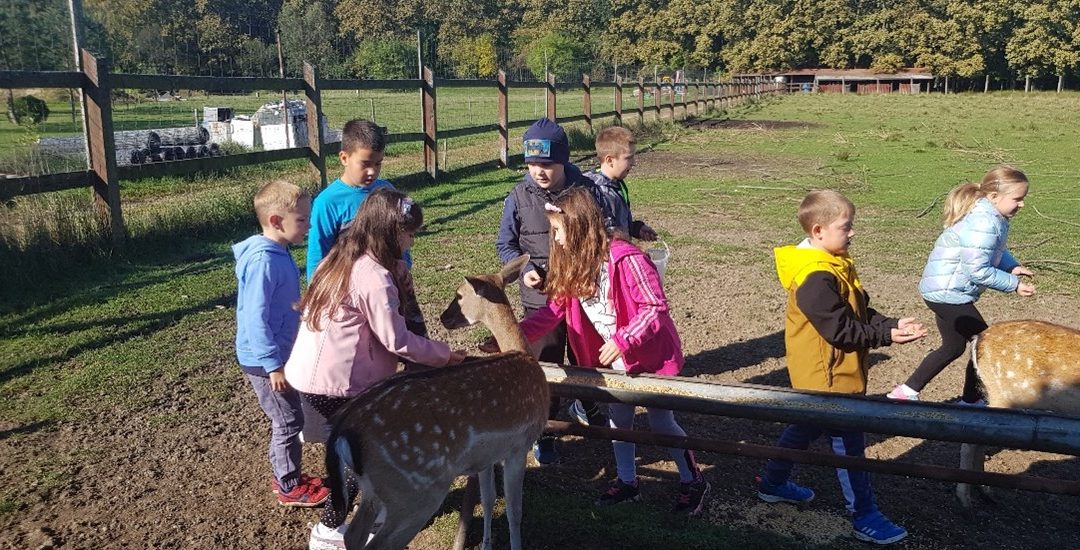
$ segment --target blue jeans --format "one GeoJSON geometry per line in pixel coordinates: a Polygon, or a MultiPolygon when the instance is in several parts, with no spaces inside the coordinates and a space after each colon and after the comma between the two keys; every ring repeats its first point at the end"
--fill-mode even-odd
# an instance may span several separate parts
{"type": "MultiPolygon", "coordinates": [[[[837,445],[833,444],[833,451],[842,451],[847,456],[863,457],[865,448],[864,432],[833,430],[809,425],[792,424],[787,427],[777,443],[778,447],[806,450],[813,441],[824,434],[832,438],[840,438],[843,444],[842,449],[837,445]]],[[[876,504],[868,472],[846,469],[854,504],[854,517],[858,518],[877,510],[876,504]]],[[[764,477],[765,481],[772,485],[781,485],[787,482],[794,465],[792,462],[773,458],[766,463],[764,477]]],[[[846,490],[841,479],[842,488],[846,490]]]]}
{"type": "Polygon", "coordinates": [[[283,392],[276,392],[271,387],[269,378],[245,373],[254,390],[261,407],[271,422],[271,431],[269,447],[269,458],[275,478],[283,492],[292,491],[299,480],[302,449],[302,445],[297,437],[303,427],[304,419],[299,393],[290,388],[283,392]]]}

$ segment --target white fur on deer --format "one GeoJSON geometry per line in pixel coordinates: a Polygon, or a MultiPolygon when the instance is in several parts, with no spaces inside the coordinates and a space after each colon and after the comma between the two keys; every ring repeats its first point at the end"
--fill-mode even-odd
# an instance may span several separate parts
{"type": "Polygon", "coordinates": [[[549,388],[543,371],[528,350],[502,287],[516,280],[527,256],[511,262],[498,274],[468,277],[440,319],[447,328],[459,328],[482,322],[490,329],[506,354],[464,362],[460,365],[392,377],[373,387],[346,405],[335,417],[326,457],[334,504],[344,507],[346,466],[358,476],[362,502],[345,536],[347,548],[401,549],[407,545],[443,503],[453,480],[457,475],[479,473],[484,514],[483,549],[491,548],[491,518],[495,495],[493,464],[502,463],[511,549],[521,549],[520,529],[523,483],[527,451],[542,431],[548,415],[549,388]],[[368,536],[379,511],[385,509],[385,520],[369,542],[368,536]]]}
{"type": "MultiPolygon", "coordinates": [[[[1009,408],[1040,409],[1062,414],[1080,415],[1080,331],[1051,323],[1032,320],[999,322],[989,327],[976,338],[972,346],[972,358],[980,381],[983,385],[987,404],[994,407],[1009,408]]],[[[960,468],[969,470],[984,471],[985,446],[965,443],[961,448],[960,468]]],[[[958,483],[957,496],[965,509],[971,508],[971,485],[958,483]]],[[[985,496],[989,496],[987,487],[979,487],[985,496]]]]}

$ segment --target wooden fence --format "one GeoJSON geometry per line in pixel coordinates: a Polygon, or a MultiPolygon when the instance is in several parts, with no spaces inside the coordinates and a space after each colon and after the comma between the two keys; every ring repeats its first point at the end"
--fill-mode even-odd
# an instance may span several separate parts
{"type": "Polygon", "coordinates": [[[679,108],[682,118],[714,109],[730,107],[757,98],[786,91],[783,86],[764,80],[757,82],[696,82],[680,84],[684,93],[678,99],[675,86],[640,79],[636,82],[592,82],[587,74],[578,82],[556,82],[554,75],[548,75],[546,82],[518,82],[508,80],[502,70],[494,80],[461,80],[437,79],[429,67],[422,68],[422,78],[390,80],[320,79],[317,67],[305,62],[302,78],[176,76],[111,73],[108,61],[81,50],[81,71],[50,72],[0,71],[0,88],[55,88],[80,90],[84,107],[84,129],[88,170],[21,177],[0,180],[0,201],[16,196],[90,187],[104,227],[110,227],[113,250],[122,252],[127,234],[122,212],[119,182],[172,175],[182,175],[285,160],[307,158],[320,175],[321,186],[326,186],[326,157],[338,153],[340,142],[326,143],[323,128],[322,90],[418,89],[420,95],[422,131],[417,133],[398,133],[387,135],[387,143],[423,142],[424,176],[433,181],[439,177],[438,139],[499,132],[499,158],[489,162],[506,168],[516,160],[509,155],[509,130],[531,125],[532,120],[510,121],[507,99],[511,89],[546,89],[546,117],[561,123],[583,121],[591,130],[595,120],[612,116],[619,125],[629,116],[643,122],[647,113],[676,120],[679,108]],[[263,90],[303,91],[306,99],[308,146],[118,167],[112,112],[112,96],[115,89],[176,89],[241,93],[263,90]],[[498,123],[437,132],[436,95],[439,87],[498,88],[498,123]],[[579,89],[583,91],[583,114],[561,118],[557,117],[558,92],[579,89]],[[614,110],[593,113],[591,97],[594,88],[614,88],[614,110]],[[632,87],[637,106],[625,108],[623,89],[632,87]],[[654,91],[652,105],[645,106],[646,89],[654,91]],[[690,88],[696,92],[692,101],[686,101],[690,88]]]}

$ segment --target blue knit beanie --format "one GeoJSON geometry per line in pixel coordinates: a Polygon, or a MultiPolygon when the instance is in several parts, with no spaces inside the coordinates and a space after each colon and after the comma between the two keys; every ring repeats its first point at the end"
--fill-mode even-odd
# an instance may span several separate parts
{"type": "Polygon", "coordinates": [[[563,164],[568,163],[570,154],[568,139],[563,129],[556,123],[547,118],[541,118],[526,130],[523,138],[524,162],[549,162],[563,164]]]}

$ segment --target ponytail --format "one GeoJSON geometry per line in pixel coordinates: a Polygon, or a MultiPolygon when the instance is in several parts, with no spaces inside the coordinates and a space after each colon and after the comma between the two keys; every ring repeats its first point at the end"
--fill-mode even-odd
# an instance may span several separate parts
{"type": "Polygon", "coordinates": [[[949,227],[953,225],[970,212],[979,198],[985,197],[991,193],[1004,193],[1015,185],[1028,185],[1028,179],[1024,173],[1008,165],[1001,165],[992,169],[985,175],[980,183],[969,182],[954,187],[949,193],[944,204],[943,221],[944,227],[949,227]]]}

